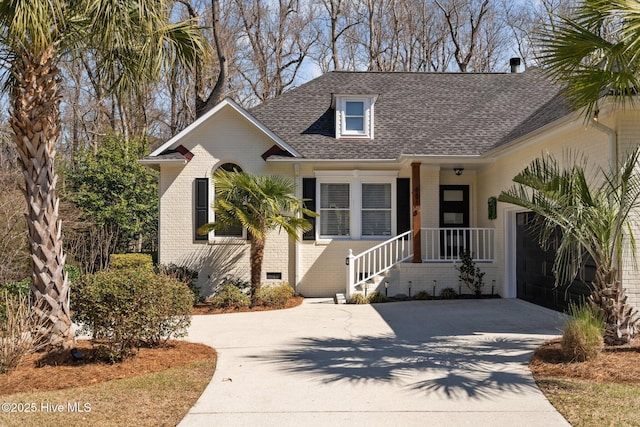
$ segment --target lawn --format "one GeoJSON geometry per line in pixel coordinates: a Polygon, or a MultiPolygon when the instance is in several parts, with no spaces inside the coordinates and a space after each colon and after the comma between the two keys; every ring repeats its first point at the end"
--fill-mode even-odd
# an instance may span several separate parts
{"type": "Polygon", "coordinates": [[[530,366],[537,383],[550,402],[574,427],[589,426],[640,426],[640,341],[636,340],[632,345],[618,348],[607,348],[593,361],[578,363],[568,363],[561,355],[559,340],[554,340],[540,347],[534,355],[530,366]]]}
{"type": "MultiPolygon", "coordinates": [[[[119,364],[107,364],[90,361],[74,362],[63,354],[52,357],[32,356],[15,371],[7,375],[0,375],[0,401],[3,405],[0,414],[0,426],[12,426],[38,425],[43,426],[84,426],[88,425],[111,426],[133,425],[140,426],[175,426],[194,404],[210,381],[215,369],[216,355],[214,350],[203,345],[184,342],[174,342],[170,347],[163,349],[143,349],[133,358],[119,364]]],[[[85,354],[89,355],[91,351],[84,349],[85,354]]]]}

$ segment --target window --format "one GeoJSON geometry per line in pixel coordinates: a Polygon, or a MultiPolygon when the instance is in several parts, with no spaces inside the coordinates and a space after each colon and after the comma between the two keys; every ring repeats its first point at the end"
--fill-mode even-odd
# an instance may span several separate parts
{"type": "MultiPolygon", "coordinates": [[[[215,230],[214,233],[215,237],[240,238],[244,238],[245,236],[243,227],[239,225],[232,225],[224,227],[215,230]]],[[[232,163],[224,163],[217,168],[224,170],[228,172],[242,172],[242,168],[236,164],[232,163]]]]}
{"type": "Polygon", "coordinates": [[[336,132],[336,138],[361,138],[372,139],[374,127],[374,104],[376,99],[376,95],[353,96],[337,95],[334,97],[336,132]]]}
{"type": "Polygon", "coordinates": [[[347,183],[340,183],[336,184],[332,183],[320,184],[321,203],[320,204],[320,234],[323,236],[350,236],[350,185],[347,183]]]}
{"type": "Polygon", "coordinates": [[[348,132],[363,133],[365,132],[364,123],[365,125],[364,106],[364,102],[360,101],[347,101],[345,109],[345,130],[348,132]]]}
{"type": "Polygon", "coordinates": [[[316,171],[315,184],[318,203],[315,210],[319,215],[316,222],[318,225],[316,239],[327,239],[342,238],[354,239],[369,238],[374,239],[391,237],[396,232],[398,215],[396,211],[398,203],[396,185],[397,172],[393,171],[316,171]]]}
{"type": "Polygon", "coordinates": [[[362,236],[390,236],[392,232],[391,228],[392,220],[392,206],[391,183],[376,184],[362,183],[362,212],[361,216],[362,220],[362,236]]]}

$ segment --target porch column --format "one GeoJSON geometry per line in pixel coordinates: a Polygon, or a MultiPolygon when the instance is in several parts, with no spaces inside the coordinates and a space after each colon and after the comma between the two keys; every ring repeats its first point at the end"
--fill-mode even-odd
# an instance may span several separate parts
{"type": "Polygon", "coordinates": [[[420,194],[421,190],[420,179],[420,171],[421,163],[411,163],[412,173],[411,177],[412,199],[412,215],[413,245],[413,254],[412,263],[422,263],[421,244],[421,209],[420,194]]]}

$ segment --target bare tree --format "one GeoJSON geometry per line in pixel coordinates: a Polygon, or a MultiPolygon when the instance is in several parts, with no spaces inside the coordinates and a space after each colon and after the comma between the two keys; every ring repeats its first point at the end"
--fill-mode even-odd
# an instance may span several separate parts
{"type": "Polygon", "coordinates": [[[238,69],[250,91],[249,96],[261,101],[276,97],[295,84],[301,66],[320,36],[313,24],[313,9],[309,3],[296,0],[280,0],[269,3],[257,0],[233,0],[236,7],[236,12],[243,28],[241,52],[238,56],[238,69]]]}

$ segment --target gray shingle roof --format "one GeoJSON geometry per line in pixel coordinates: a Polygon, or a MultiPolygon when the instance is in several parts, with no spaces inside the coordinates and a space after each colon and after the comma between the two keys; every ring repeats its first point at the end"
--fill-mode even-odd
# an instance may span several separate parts
{"type": "Polygon", "coordinates": [[[523,73],[515,74],[409,73],[331,72],[249,110],[252,115],[305,157],[311,159],[394,159],[403,154],[426,155],[479,155],[492,148],[505,144],[568,114],[572,111],[570,104],[560,93],[560,87],[548,81],[540,70],[530,69],[523,73]],[[335,138],[334,111],[331,107],[332,94],[373,94],[378,96],[375,106],[375,140],[339,140],[335,138]]]}

